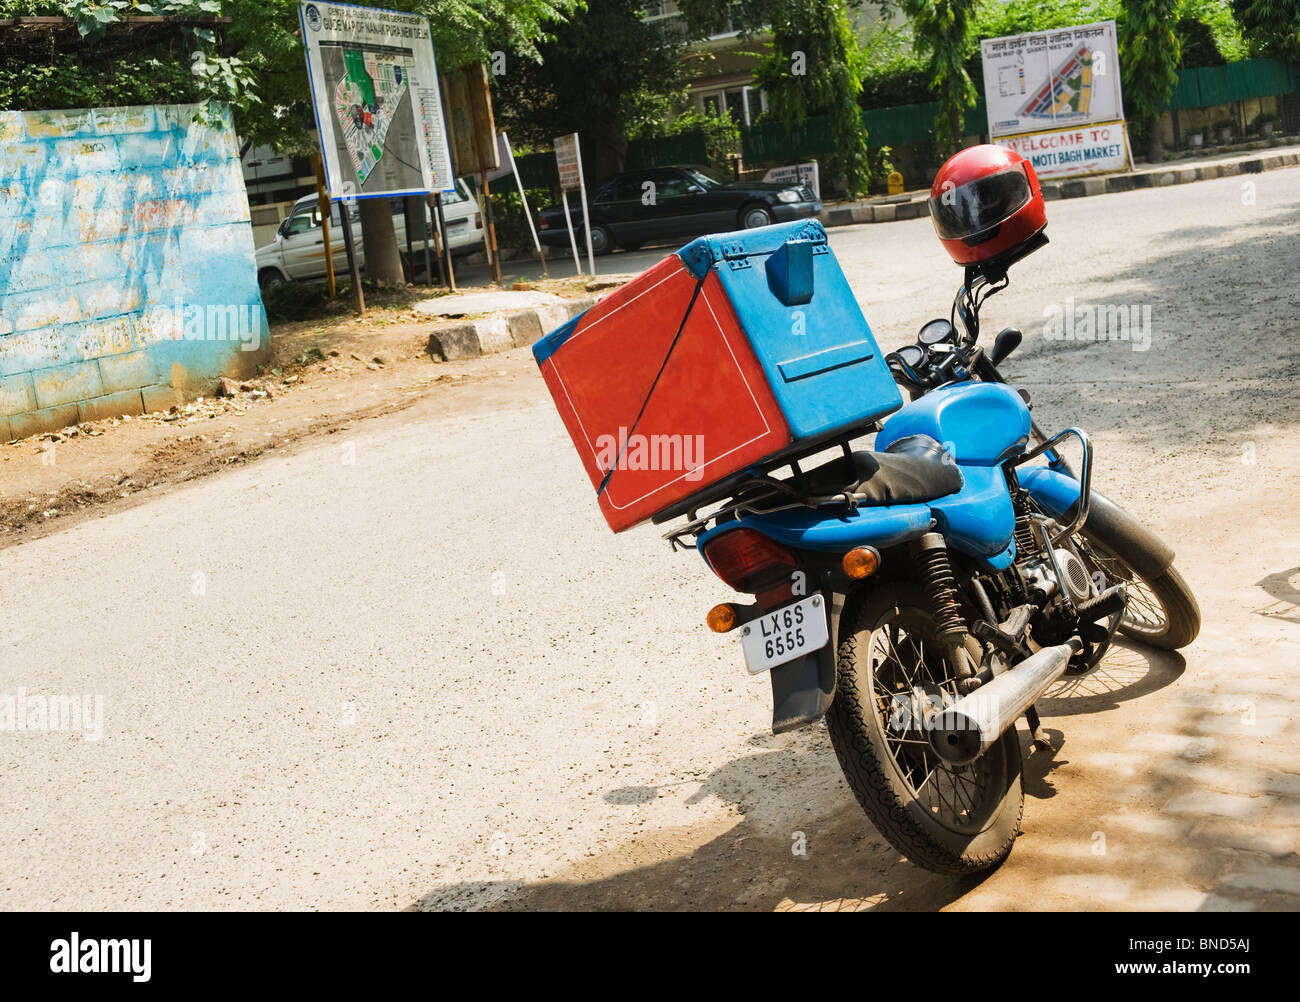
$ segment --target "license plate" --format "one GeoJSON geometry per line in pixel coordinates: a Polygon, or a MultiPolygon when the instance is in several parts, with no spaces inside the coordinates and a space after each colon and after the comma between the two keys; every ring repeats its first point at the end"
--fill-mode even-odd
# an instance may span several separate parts
{"type": "Polygon", "coordinates": [[[821,595],[813,595],[764,614],[742,626],[741,643],[748,671],[753,675],[786,663],[823,647],[829,641],[825,601],[821,595]]]}

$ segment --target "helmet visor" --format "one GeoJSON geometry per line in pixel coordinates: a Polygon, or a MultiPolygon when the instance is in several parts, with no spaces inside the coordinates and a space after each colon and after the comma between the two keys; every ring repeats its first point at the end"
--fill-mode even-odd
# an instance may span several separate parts
{"type": "Polygon", "coordinates": [[[967,239],[993,227],[1010,217],[1030,200],[1031,192],[1027,175],[1021,166],[1016,167],[970,181],[929,199],[929,209],[940,237],[944,239],[967,239]]]}

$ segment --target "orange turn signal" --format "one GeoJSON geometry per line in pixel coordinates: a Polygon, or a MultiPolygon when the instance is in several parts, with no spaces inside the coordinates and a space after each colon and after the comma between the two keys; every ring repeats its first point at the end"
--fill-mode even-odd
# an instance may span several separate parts
{"type": "Polygon", "coordinates": [[[738,624],[738,618],[736,610],[732,605],[724,603],[713,607],[707,615],[707,625],[713,632],[724,633],[734,629],[738,624]]]}
{"type": "Polygon", "coordinates": [[[874,573],[879,568],[880,562],[879,554],[873,547],[857,547],[847,552],[843,557],[841,563],[843,571],[850,579],[865,579],[874,573]]]}

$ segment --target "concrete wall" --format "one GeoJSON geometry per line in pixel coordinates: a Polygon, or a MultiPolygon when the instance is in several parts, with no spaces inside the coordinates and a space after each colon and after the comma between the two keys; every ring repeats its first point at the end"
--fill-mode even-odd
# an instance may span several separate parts
{"type": "Polygon", "coordinates": [[[269,355],[269,340],[255,273],[249,211],[234,135],[229,126],[213,130],[193,122],[193,106],[163,106],[50,112],[0,112],[0,441],[111,415],[165,409],[187,397],[210,392],[220,375],[247,376],[269,355]]]}

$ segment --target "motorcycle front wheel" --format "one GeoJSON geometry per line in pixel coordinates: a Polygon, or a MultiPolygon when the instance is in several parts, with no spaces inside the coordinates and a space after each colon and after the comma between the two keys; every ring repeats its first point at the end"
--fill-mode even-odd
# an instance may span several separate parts
{"type": "Polygon", "coordinates": [[[827,717],[828,731],[843,773],[862,809],[889,843],[916,865],[941,874],[970,874],[996,867],[1009,853],[1020,828],[1024,797],[1021,782],[1021,752],[1016,728],[1012,726],[992,748],[970,765],[958,767],[945,763],[930,750],[922,725],[922,709],[950,704],[958,698],[956,680],[945,658],[928,605],[918,588],[882,586],[847,600],[837,653],[837,690],[827,717]]]}
{"type": "Polygon", "coordinates": [[[1128,604],[1120,621],[1119,631],[1132,638],[1160,649],[1175,650],[1191,644],[1199,632],[1201,621],[1199,606],[1190,588],[1172,565],[1159,574],[1148,577],[1141,574],[1122,556],[1123,545],[1087,523],[1074,538],[1089,571],[1101,571],[1107,586],[1124,581],[1128,594],[1128,604]]]}

